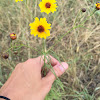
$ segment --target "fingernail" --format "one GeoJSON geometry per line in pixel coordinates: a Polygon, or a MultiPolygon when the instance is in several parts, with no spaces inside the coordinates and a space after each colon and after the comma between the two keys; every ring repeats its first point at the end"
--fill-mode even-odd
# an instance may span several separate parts
{"type": "Polygon", "coordinates": [[[61,71],[63,72],[68,68],[68,64],[64,62],[62,62],[60,66],[58,66],[61,71]]]}

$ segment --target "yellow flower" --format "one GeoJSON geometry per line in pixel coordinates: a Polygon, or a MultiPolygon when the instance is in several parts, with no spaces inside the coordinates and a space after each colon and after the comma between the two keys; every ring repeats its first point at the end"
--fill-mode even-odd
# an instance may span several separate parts
{"type": "Polygon", "coordinates": [[[39,6],[41,10],[41,12],[44,12],[48,14],[51,12],[54,13],[55,10],[56,12],[57,4],[54,4],[57,2],[54,0],[42,0],[42,2],[40,2],[39,6]]]}
{"type": "Polygon", "coordinates": [[[38,37],[46,39],[46,37],[50,36],[50,31],[48,30],[52,28],[51,27],[50,28],[51,24],[48,24],[46,20],[46,18],[40,18],[40,20],[36,17],[34,22],[32,24],[31,22],[29,26],[32,28],[30,28],[31,30],[31,35],[35,34],[34,35],[34,36],[38,35],[38,37]]]}
{"type": "Polygon", "coordinates": [[[20,1],[24,1],[22,0],[15,0],[16,2],[20,1]]]}
{"type": "Polygon", "coordinates": [[[100,11],[100,2],[99,2],[95,4],[98,11],[99,9],[100,11]]]}

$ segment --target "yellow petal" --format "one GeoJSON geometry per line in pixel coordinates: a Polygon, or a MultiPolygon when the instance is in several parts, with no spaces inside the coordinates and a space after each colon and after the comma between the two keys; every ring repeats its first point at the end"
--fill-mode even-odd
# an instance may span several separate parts
{"type": "Polygon", "coordinates": [[[33,30],[31,30],[31,35],[37,36],[36,35],[38,34],[37,31],[33,30]]]}
{"type": "Polygon", "coordinates": [[[50,32],[51,31],[47,30],[45,31],[47,36],[50,36],[50,32]]]}

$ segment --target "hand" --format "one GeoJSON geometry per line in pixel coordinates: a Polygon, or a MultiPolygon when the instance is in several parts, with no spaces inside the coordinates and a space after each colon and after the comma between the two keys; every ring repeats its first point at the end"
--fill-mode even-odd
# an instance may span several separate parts
{"type": "MultiPolygon", "coordinates": [[[[41,69],[44,64],[44,62],[42,58],[45,56],[39,56],[39,57],[27,60],[26,62],[21,63],[16,66],[14,71],[13,72],[10,77],[1,89],[0,91],[0,95],[6,96],[7,97],[11,99],[12,100],[44,100],[45,96],[47,95],[51,88],[53,83],[56,78],[54,74],[50,71],[48,73],[45,77],[41,77],[41,69]]],[[[58,77],[62,75],[68,67],[68,64],[64,62],[63,62],[60,64],[56,59],[51,56],[49,56],[50,58],[50,62],[55,72],[58,77]]]]}

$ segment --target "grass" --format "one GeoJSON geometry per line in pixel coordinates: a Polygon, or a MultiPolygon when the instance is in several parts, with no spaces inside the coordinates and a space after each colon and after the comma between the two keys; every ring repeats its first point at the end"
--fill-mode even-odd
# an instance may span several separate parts
{"type": "MultiPolygon", "coordinates": [[[[100,11],[97,11],[92,17],[88,18],[92,12],[97,1],[98,0],[57,0],[58,6],[57,10],[54,14],[50,14],[47,19],[49,23],[52,23],[51,34],[51,36],[47,38],[46,42],[47,44],[47,50],[49,50],[49,53],[53,56],[61,61],[68,62],[69,66],[69,68],[61,78],[59,79],[63,82],[65,91],[67,93],[64,93],[59,90],[62,93],[57,92],[59,97],[54,97],[53,92],[52,90],[51,93],[51,100],[53,100],[52,96],[53,97],[57,100],[100,100],[100,11]],[[68,31],[74,26],[77,25],[82,22],[86,21],[82,27],[74,29],[72,31],[68,31]],[[88,10],[84,13],[80,12],[81,8],[85,8],[88,10]],[[87,18],[89,19],[87,21],[86,18],[87,18]],[[59,40],[60,38],[60,42],[58,42],[59,40]],[[60,37],[65,36],[62,38],[60,37]]],[[[23,62],[29,58],[36,57],[40,55],[41,55],[41,51],[42,47],[42,39],[40,39],[36,37],[30,35],[29,23],[33,22],[36,16],[40,17],[47,16],[44,13],[40,14],[40,10],[38,6],[40,0],[33,0],[29,1],[27,0],[27,4],[28,8],[27,9],[23,2],[14,3],[16,2],[13,0],[4,0],[0,1],[0,56],[0,85],[1,87],[8,78],[15,67],[19,62],[23,62]],[[17,38],[15,41],[11,41],[9,37],[9,34],[13,32],[17,34],[17,38]],[[2,58],[2,54],[7,51],[9,54],[9,59],[6,60],[2,58]],[[14,48],[9,49],[12,45],[14,48]],[[17,50],[18,54],[14,54],[17,50]],[[32,13],[32,15],[29,14],[32,13]]],[[[58,88],[56,87],[54,86],[54,88],[58,88]]],[[[48,100],[50,99],[45,98],[48,100]]]]}

